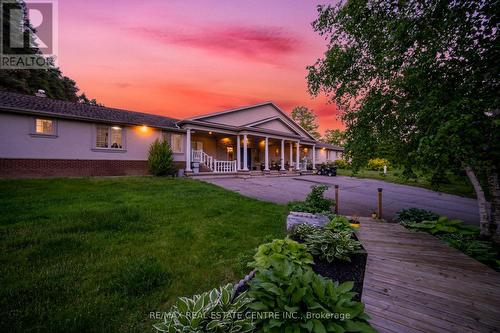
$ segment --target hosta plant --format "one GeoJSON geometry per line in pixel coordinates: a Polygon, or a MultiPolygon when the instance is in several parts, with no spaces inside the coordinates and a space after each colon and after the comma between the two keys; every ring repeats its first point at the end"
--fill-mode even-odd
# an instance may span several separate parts
{"type": "Polygon", "coordinates": [[[164,322],[154,325],[154,328],[159,332],[175,333],[179,332],[198,333],[230,333],[253,332],[255,328],[254,322],[250,316],[244,316],[248,309],[248,304],[252,301],[245,292],[235,297],[232,284],[227,285],[189,298],[185,297],[179,298],[177,302],[166,315],[164,322]]]}
{"type": "Polygon", "coordinates": [[[341,284],[324,278],[313,272],[311,268],[298,266],[288,261],[282,261],[270,269],[259,270],[255,278],[251,281],[249,295],[255,300],[248,306],[258,313],[270,313],[274,315],[257,317],[257,328],[259,332],[376,332],[366,321],[370,318],[364,313],[364,304],[352,300],[355,293],[351,291],[354,283],[348,282],[341,284]]]}
{"type": "Polygon", "coordinates": [[[295,240],[305,241],[306,238],[310,235],[318,231],[320,228],[316,226],[310,224],[304,223],[297,225],[293,227],[290,233],[291,237],[295,240]]]}
{"type": "Polygon", "coordinates": [[[355,230],[350,226],[350,222],[345,216],[335,215],[334,216],[330,218],[330,221],[324,228],[333,232],[349,232],[351,233],[355,230]]]}
{"type": "Polygon", "coordinates": [[[478,228],[470,225],[464,225],[462,221],[458,220],[450,220],[445,216],[441,216],[437,220],[431,221],[413,222],[405,224],[407,227],[412,229],[419,230],[427,232],[431,234],[436,234],[459,233],[465,235],[474,235],[478,233],[478,228]]]}
{"type": "Polygon", "coordinates": [[[436,213],[427,210],[416,208],[409,208],[407,209],[403,209],[397,212],[394,218],[395,221],[400,223],[404,225],[413,222],[432,221],[436,220],[440,217],[436,213]]]}
{"type": "Polygon", "coordinates": [[[270,243],[260,245],[254,257],[254,261],[249,266],[259,269],[266,269],[272,266],[277,262],[288,261],[299,266],[312,264],[313,260],[311,255],[307,250],[306,246],[286,237],[285,239],[275,240],[270,243]]]}
{"type": "Polygon", "coordinates": [[[348,231],[338,232],[333,232],[327,229],[323,229],[310,235],[306,238],[305,243],[310,253],[326,261],[331,262],[337,259],[342,260],[350,261],[350,256],[361,248],[361,243],[352,238],[352,232],[348,231]]]}

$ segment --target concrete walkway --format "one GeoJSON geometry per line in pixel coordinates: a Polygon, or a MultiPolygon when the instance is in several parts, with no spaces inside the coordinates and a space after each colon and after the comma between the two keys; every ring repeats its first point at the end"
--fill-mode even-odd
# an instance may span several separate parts
{"type": "Polygon", "coordinates": [[[340,193],[339,205],[341,214],[350,215],[368,216],[377,208],[377,187],[383,188],[383,217],[390,221],[396,212],[403,208],[416,207],[431,210],[441,215],[445,215],[451,218],[456,218],[470,224],[478,224],[478,210],[476,200],[411,186],[390,183],[378,180],[356,178],[344,176],[330,177],[312,175],[314,176],[284,177],[217,178],[208,179],[204,181],[238,192],[243,195],[267,201],[283,204],[296,200],[303,200],[309,192],[312,185],[321,184],[332,185],[326,193],[328,197],[334,198],[333,184],[339,185],[340,193]]]}

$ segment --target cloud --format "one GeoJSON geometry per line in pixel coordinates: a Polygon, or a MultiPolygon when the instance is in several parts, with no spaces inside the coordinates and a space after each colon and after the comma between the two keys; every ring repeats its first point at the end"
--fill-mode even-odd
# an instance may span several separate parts
{"type": "Polygon", "coordinates": [[[175,45],[199,49],[222,56],[229,56],[237,58],[244,59],[273,64],[278,64],[282,62],[284,57],[300,50],[301,42],[297,37],[281,28],[273,27],[217,26],[200,29],[199,31],[184,32],[174,31],[169,29],[139,28],[134,28],[133,31],[140,35],[157,41],[165,45],[175,45]]]}

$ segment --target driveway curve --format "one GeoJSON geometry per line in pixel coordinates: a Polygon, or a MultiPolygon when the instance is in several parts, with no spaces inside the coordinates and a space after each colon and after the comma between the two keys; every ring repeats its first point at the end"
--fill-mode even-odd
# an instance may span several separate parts
{"type": "Polygon", "coordinates": [[[283,204],[296,200],[303,200],[310,191],[311,187],[318,184],[323,184],[331,186],[326,193],[327,197],[334,198],[334,185],[339,185],[339,213],[347,215],[369,216],[377,208],[377,188],[383,188],[383,218],[391,220],[396,212],[403,208],[416,207],[431,210],[441,215],[462,220],[469,224],[478,224],[479,215],[476,200],[472,199],[411,186],[391,183],[379,180],[354,178],[345,176],[329,177],[311,175],[313,176],[285,177],[275,177],[219,178],[203,179],[208,182],[253,198],[283,204]]]}

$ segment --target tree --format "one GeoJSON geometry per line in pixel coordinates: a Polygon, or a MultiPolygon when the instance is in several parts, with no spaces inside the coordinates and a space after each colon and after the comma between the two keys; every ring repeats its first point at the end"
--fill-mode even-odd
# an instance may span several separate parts
{"type": "Polygon", "coordinates": [[[173,164],[173,156],[171,148],[169,144],[166,140],[162,140],[156,139],[151,145],[149,150],[148,165],[150,173],[156,176],[164,176],[173,175],[175,171],[173,164]]]}
{"type": "Polygon", "coordinates": [[[317,139],[319,139],[320,135],[318,131],[317,115],[311,110],[304,106],[296,106],[292,111],[291,115],[292,119],[300,125],[304,129],[310,134],[317,139]]]}
{"type": "MultiPolygon", "coordinates": [[[[52,98],[75,102],[79,100],[77,93],[79,90],[75,81],[63,75],[59,68],[52,65],[45,69],[4,69],[0,70],[0,90],[15,92],[32,95],[40,89],[44,90],[47,96],[52,98]]],[[[9,36],[12,29],[18,29],[17,34],[23,34],[23,30],[35,31],[27,18],[27,8],[23,1],[8,4],[10,8],[16,7],[23,10],[24,14],[22,21],[15,24],[11,21],[12,17],[4,10],[2,20],[2,30],[5,36],[9,36]]],[[[11,49],[8,42],[4,42],[3,51],[6,54],[28,54],[40,57],[44,57],[38,47],[27,47],[11,49]]],[[[31,32],[31,45],[36,45],[31,32]]]]}
{"type": "MultiPolygon", "coordinates": [[[[499,85],[500,52],[497,27],[500,2],[483,0],[477,1],[470,0],[442,1],[435,0],[392,2],[378,0],[366,1],[342,1],[336,6],[318,6],[318,20],[313,22],[314,29],[328,40],[328,49],[322,58],[308,68],[308,87],[313,96],[323,91],[340,108],[346,127],[346,149],[355,167],[365,163],[375,149],[381,146],[410,172],[413,166],[429,170],[463,169],[474,187],[479,204],[481,235],[488,237],[500,222],[500,193],[498,179],[500,146],[499,85]],[[488,187],[492,198],[491,213],[487,212],[484,186],[488,187]],[[486,185],[479,181],[481,174],[489,179],[486,185]]],[[[500,226],[495,231],[500,240],[500,226]]]]}
{"type": "Polygon", "coordinates": [[[331,144],[337,146],[343,146],[345,141],[345,132],[339,129],[327,129],[322,139],[321,139],[323,142],[331,144]]]}

